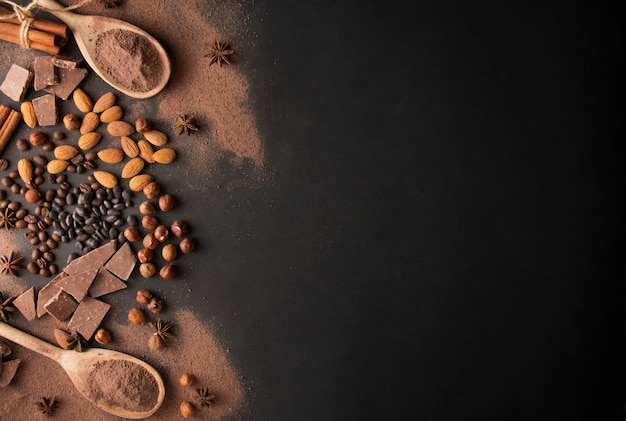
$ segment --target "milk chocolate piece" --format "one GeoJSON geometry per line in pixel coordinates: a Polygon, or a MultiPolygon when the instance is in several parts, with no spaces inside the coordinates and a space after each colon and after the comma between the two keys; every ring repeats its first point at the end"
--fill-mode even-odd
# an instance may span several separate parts
{"type": "Polygon", "coordinates": [[[21,67],[13,63],[6,75],[4,80],[0,86],[0,90],[5,93],[8,97],[17,102],[22,101],[32,79],[32,73],[28,70],[21,67]]]}
{"type": "Polygon", "coordinates": [[[48,300],[44,306],[48,313],[60,321],[64,321],[68,319],[74,312],[78,308],[78,303],[67,293],[61,289],[58,289],[58,291],[53,297],[48,300]]]}
{"type": "Polygon", "coordinates": [[[0,362],[3,366],[0,372],[0,387],[4,388],[10,384],[15,375],[19,365],[22,361],[19,359],[15,359],[4,362],[4,363],[0,362]]]}
{"type": "Polygon", "coordinates": [[[60,289],[55,284],[68,275],[62,272],[61,272],[47,284],[43,288],[39,290],[37,301],[37,317],[41,317],[48,311],[45,309],[45,305],[49,299],[53,297],[60,289]]]}
{"type": "Polygon", "coordinates": [[[104,267],[124,281],[128,280],[135,266],[137,259],[135,255],[132,251],[128,242],[126,241],[104,267]]]}
{"type": "Polygon", "coordinates": [[[38,122],[40,126],[50,126],[58,124],[58,114],[55,97],[49,94],[33,99],[32,102],[38,122]]]}
{"type": "Polygon", "coordinates": [[[31,321],[36,318],[37,314],[36,310],[35,293],[35,289],[36,288],[32,287],[26,291],[13,300],[13,304],[28,321],[31,321]]]}
{"type": "Polygon", "coordinates": [[[77,67],[82,61],[82,59],[58,55],[51,57],[52,62],[56,67],[68,69],[73,69],[77,67]]]}
{"type": "Polygon", "coordinates": [[[88,253],[71,261],[62,271],[69,275],[73,275],[91,269],[98,269],[111,258],[116,251],[117,247],[117,243],[115,239],[108,243],[95,249],[88,253]]]}
{"type": "Polygon", "coordinates": [[[126,288],[128,286],[105,268],[101,268],[91,286],[88,292],[90,297],[94,298],[110,293],[126,288]]]}
{"type": "Polygon", "coordinates": [[[62,68],[57,68],[58,82],[56,85],[50,86],[44,89],[45,91],[55,95],[63,100],[67,100],[74,90],[87,75],[87,70],[83,68],[62,68]]]}
{"type": "Polygon", "coordinates": [[[90,269],[90,270],[66,277],[59,281],[56,285],[57,287],[61,288],[72,296],[76,301],[80,302],[84,299],[98,272],[98,269],[90,269]]]}
{"type": "Polygon", "coordinates": [[[108,304],[87,296],[80,304],[76,310],[68,325],[68,329],[77,331],[88,341],[93,335],[106,315],[111,306],[108,304]]]}
{"type": "Polygon", "coordinates": [[[52,57],[48,56],[40,56],[35,59],[33,66],[34,72],[34,89],[38,91],[52,85],[56,85],[58,82],[57,71],[55,65],[53,64],[52,57]]]}

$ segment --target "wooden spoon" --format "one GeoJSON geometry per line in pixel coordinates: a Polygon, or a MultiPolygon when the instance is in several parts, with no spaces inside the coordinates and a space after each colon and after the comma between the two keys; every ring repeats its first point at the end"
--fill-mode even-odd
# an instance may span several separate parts
{"type": "MultiPolygon", "coordinates": [[[[171,73],[171,63],[167,53],[158,41],[145,31],[127,22],[103,16],[80,15],[69,11],[62,11],[63,6],[53,0],[38,0],[38,4],[45,10],[52,14],[62,21],[69,27],[84,58],[94,71],[108,84],[119,91],[131,97],[138,98],[146,98],[154,96],[164,88],[168,81],[171,73]],[[110,73],[95,60],[98,40],[101,34],[116,29],[130,32],[144,38],[153,46],[158,58],[158,63],[162,68],[161,79],[153,83],[148,90],[134,89],[123,85],[110,73]]],[[[141,72],[140,66],[134,66],[132,71],[141,72]]]]}
{"type": "MultiPolygon", "coordinates": [[[[94,405],[100,409],[116,416],[129,419],[142,419],[151,415],[159,409],[165,397],[165,388],[162,378],[156,370],[146,363],[136,358],[123,353],[106,349],[91,348],[82,353],[71,350],[64,350],[32,336],[20,330],[0,321],[0,336],[12,341],[53,360],[60,364],[69,376],[77,390],[94,405]],[[143,411],[131,408],[127,408],[113,403],[99,395],[94,389],[93,382],[89,377],[99,363],[100,368],[113,361],[133,363],[144,369],[148,375],[153,377],[156,382],[158,393],[147,401],[155,403],[150,409],[143,411]]],[[[117,384],[114,377],[116,371],[111,371],[111,377],[107,384],[112,385],[117,384]]],[[[124,378],[119,379],[124,382],[124,378]]]]}

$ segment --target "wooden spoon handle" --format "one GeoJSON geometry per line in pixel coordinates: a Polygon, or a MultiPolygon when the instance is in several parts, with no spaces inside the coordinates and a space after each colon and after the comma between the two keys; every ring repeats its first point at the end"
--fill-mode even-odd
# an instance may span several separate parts
{"type": "Polygon", "coordinates": [[[0,320],[0,336],[27,348],[33,351],[59,362],[64,350],[26,333],[5,323],[0,320]]]}

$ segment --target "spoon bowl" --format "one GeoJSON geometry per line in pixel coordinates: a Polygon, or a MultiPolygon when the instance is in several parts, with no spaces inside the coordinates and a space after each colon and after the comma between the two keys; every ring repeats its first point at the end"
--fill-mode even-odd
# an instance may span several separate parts
{"type": "Polygon", "coordinates": [[[84,397],[101,410],[116,416],[128,419],[141,419],[146,418],[155,413],[163,402],[165,395],[165,388],[162,378],[155,369],[143,361],[129,355],[112,350],[92,348],[82,352],[61,349],[0,321],[0,336],[1,336],[55,361],[61,365],[68,375],[76,388],[84,397]],[[132,396],[133,391],[124,390],[124,386],[137,386],[129,383],[131,377],[135,382],[138,377],[145,380],[143,392],[153,392],[140,396],[132,396]]]}
{"type": "Polygon", "coordinates": [[[159,42],[152,36],[145,31],[127,22],[108,17],[76,14],[70,11],[62,10],[63,6],[53,0],[38,0],[38,4],[45,10],[55,16],[69,27],[85,60],[93,70],[99,76],[108,84],[119,91],[131,97],[138,98],[148,98],[154,96],[166,86],[171,73],[171,64],[168,54],[159,42]],[[130,48],[139,46],[143,47],[144,55],[140,57],[124,48],[124,43],[130,48]],[[111,60],[98,59],[105,48],[109,50],[111,60]],[[104,39],[111,41],[105,45],[104,39]],[[155,79],[149,81],[151,75],[155,79]],[[116,41],[122,43],[116,46],[116,41]]]}

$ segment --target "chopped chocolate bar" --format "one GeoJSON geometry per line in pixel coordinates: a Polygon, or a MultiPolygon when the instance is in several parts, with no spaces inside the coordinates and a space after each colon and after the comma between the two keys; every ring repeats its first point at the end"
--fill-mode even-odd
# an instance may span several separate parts
{"type": "Polygon", "coordinates": [[[55,95],[63,100],[67,100],[75,89],[86,76],[88,72],[83,68],[65,68],[57,67],[58,81],[57,85],[50,86],[44,89],[45,91],[55,95]]]}
{"type": "Polygon", "coordinates": [[[97,329],[111,307],[109,304],[103,302],[87,296],[80,304],[76,310],[68,325],[68,329],[79,332],[86,340],[89,340],[97,329]]]}
{"type": "Polygon", "coordinates": [[[83,59],[56,55],[50,58],[55,66],[60,68],[71,69],[77,68],[77,67],[82,61],[83,59]]]}
{"type": "Polygon", "coordinates": [[[57,71],[55,65],[53,64],[52,57],[48,56],[40,56],[35,59],[33,66],[34,72],[34,90],[38,91],[52,85],[56,85],[58,82],[57,71]]]}
{"type": "Polygon", "coordinates": [[[0,360],[0,364],[2,364],[2,369],[0,372],[0,387],[4,388],[10,384],[15,375],[19,365],[22,361],[19,359],[13,359],[2,363],[0,360]]]}
{"type": "Polygon", "coordinates": [[[128,280],[136,264],[137,258],[130,248],[130,244],[126,241],[104,267],[124,281],[128,280]]]}
{"type": "Polygon", "coordinates": [[[39,290],[38,294],[37,303],[37,317],[42,317],[47,311],[44,306],[50,298],[52,298],[60,289],[56,285],[60,280],[68,276],[66,273],[61,272],[47,284],[43,288],[39,290]]]}
{"type": "Polygon", "coordinates": [[[35,293],[35,289],[36,288],[32,287],[26,291],[13,300],[13,304],[28,321],[31,321],[36,318],[37,314],[36,310],[35,293]]]}
{"type": "Polygon", "coordinates": [[[22,101],[32,79],[32,73],[28,70],[21,67],[13,63],[11,67],[8,71],[4,80],[0,86],[0,90],[13,100],[17,102],[22,101]]]}
{"type": "Polygon", "coordinates": [[[105,268],[101,268],[97,275],[88,292],[90,296],[94,298],[110,293],[126,288],[128,286],[105,268]]]}
{"type": "Polygon", "coordinates": [[[45,95],[34,99],[33,98],[32,102],[38,122],[40,126],[50,126],[58,124],[58,113],[55,99],[54,95],[45,95]]]}
{"type": "Polygon", "coordinates": [[[84,255],[73,260],[65,267],[64,272],[69,275],[73,275],[91,269],[98,269],[111,258],[116,251],[117,247],[117,243],[115,239],[108,243],[99,247],[84,255]]]}
{"type": "Polygon", "coordinates": [[[60,321],[64,321],[68,319],[74,312],[78,308],[78,303],[67,293],[61,289],[58,289],[57,293],[53,297],[48,300],[44,306],[48,313],[60,321]]]}
{"type": "Polygon", "coordinates": [[[59,281],[56,285],[57,287],[61,288],[72,296],[78,302],[82,301],[86,295],[98,272],[98,269],[90,269],[90,270],[66,277],[59,281]]]}

